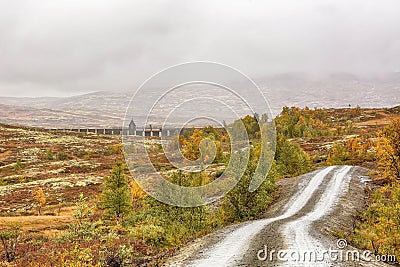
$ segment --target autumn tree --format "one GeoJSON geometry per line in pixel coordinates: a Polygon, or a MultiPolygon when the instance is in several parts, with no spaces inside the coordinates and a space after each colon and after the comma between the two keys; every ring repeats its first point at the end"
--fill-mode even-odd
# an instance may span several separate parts
{"type": "Polygon", "coordinates": [[[183,141],[183,145],[182,150],[183,148],[183,154],[186,158],[190,160],[194,160],[199,159],[201,154],[199,149],[200,143],[203,138],[203,133],[202,131],[198,129],[194,129],[193,134],[183,141]]]}
{"type": "Polygon", "coordinates": [[[242,177],[238,177],[242,167],[240,162],[247,161],[245,152],[241,151],[232,155],[233,164],[232,169],[227,172],[227,175],[235,179],[239,179],[235,187],[226,194],[223,199],[221,208],[223,213],[227,214],[227,220],[232,222],[236,221],[252,219],[256,218],[271,202],[273,198],[273,193],[275,189],[275,178],[278,176],[276,172],[276,165],[273,163],[270,171],[266,177],[262,177],[263,181],[257,190],[250,192],[249,187],[251,181],[254,177],[261,151],[251,148],[249,155],[249,160],[242,177]]]}
{"type": "Polygon", "coordinates": [[[100,196],[99,204],[99,208],[104,210],[106,218],[114,218],[118,224],[122,221],[125,216],[131,211],[132,205],[132,197],[127,179],[124,172],[125,170],[125,165],[121,162],[117,162],[112,169],[110,176],[105,177],[102,187],[102,192],[100,196]]]}
{"type": "Polygon", "coordinates": [[[330,135],[330,130],[324,122],[327,118],[326,111],[321,109],[311,110],[307,107],[303,109],[296,107],[284,107],[280,115],[275,119],[277,132],[287,138],[303,137],[326,136],[330,135]]]}
{"type": "Polygon", "coordinates": [[[282,135],[278,135],[277,140],[276,152],[275,156],[277,168],[282,176],[287,177],[296,176],[307,172],[311,170],[311,165],[309,157],[301,148],[299,144],[292,142],[288,140],[282,135]]]}
{"type": "Polygon", "coordinates": [[[213,158],[213,162],[220,162],[224,160],[222,145],[221,141],[217,140],[222,137],[215,129],[211,127],[207,127],[204,131],[198,129],[194,129],[192,134],[186,138],[183,138],[182,143],[182,152],[186,159],[191,160],[195,160],[200,159],[201,163],[207,164],[211,163],[213,158]]]}
{"type": "Polygon", "coordinates": [[[330,165],[342,165],[348,158],[348,153],[345,146],[343,145],[339,142],[335,142],[331,149],[329,151],[327,157],[327,164],[330,165]]]}
{"type": "Polygon", "coordinates": [[[32,191],[32,194],[33,200],[37,209],[38,213],[38,215],[41,215],[42,209],[45,205],[46,203],[46,199],[45,194],[42,188],[40,188],[37,190],[32,191]]]}
{"type": "Polygon", "coordinates": [[[254,115],[255,116],[249,116],[249,115],[241,119],[246,129],[246,131],[249,136],[249,138],[254,138],[258,137],[259,138],[260,133],[259,120],[259,116],[256,112],[254,115]]]}
{"type": "Polygon", "coordinates": [[[235,121],[232,125],[232,130],[231,132],[233,141],[234,140],[239,140],[244,141],[248,139],[259,138],[260,136],[260,129],[258,121],[258,115],[256,114],[253,116],[249,116],[249,115],[241,119],[235,121]]]}
{"type": "Polygon", "coordinates": [[[400,120],[398,119],[393,121],[390,125],[386,127],[378,133],[377,152],[378,166],[379,174],[384,178],[390,181],[396,180],[400,180],[400,120]]]}
{"type": "Polygon", "coordinates": [[[136,210],[140,209],[143,205],[144,200],[147,195],[140,187],[137,183],[136,181],[132,180],[130,184],[130,189],[131,191],[133,208],[136,210]]]}
{"type": "MultiPolygon", "coordinates": [[[[162,203],[152,198],[148,198],[146,201],[147,205],[151,205],[161,216],[159,223],[167,224],[165,228],[173,229],[173,239],[177,238],[184,232],[193,234],[200,230],[204,229],[208,225],[212,223],[210,216],[210,207],[206,205],[195,207],[179,207],[162,203]]],[[[195,172],[187,173],[180,171],[176,171],[171,174],[169,180],[170,182],[179,186],[186,187],[201,186],[207,184],[213,180],[208,176],[206,172],[195,172]]],[[[189,203],[193,201],[198,201],[201,197],[197,194],[182,194],[178,191],[170,191],[166,193],[176,201],[189,203]]],[[[165,192],[169,190],[168,188],[164,188],[165,192]]]]}

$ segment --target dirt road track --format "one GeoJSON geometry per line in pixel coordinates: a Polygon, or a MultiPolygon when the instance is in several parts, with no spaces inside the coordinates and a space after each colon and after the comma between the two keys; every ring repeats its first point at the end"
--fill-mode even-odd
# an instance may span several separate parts
{"type": "MultiPolygon", "coordinates": [[[[165,265],[169,266],[304,266],[389,266],[378,262],[368,262],[332,261],[327,255],[323,261],[320,256],[317,261],[295,261],[291,258],[287,260],[278,260],[277,255],[260,260],[259,256],[265,256],[263,252],[258,253],[265,248],[277,250],[296,251],[300,254],[311,251],[316,256],[328,249],[341,250],[337,247],[336,240],[328,234],[337,231],[350,231],[354,220],[354,215],[364,206],[364,184],[366,169],[348,166],[330,166],[299,177],[281,180],[280,183],[283,193],[279,200],[265,213],[265,218],[228,227],[218,232],[197,240],[183,249],[165,265]]],[[[355,248],[347,247],[342,250],[352,250],[355,248]]]]}

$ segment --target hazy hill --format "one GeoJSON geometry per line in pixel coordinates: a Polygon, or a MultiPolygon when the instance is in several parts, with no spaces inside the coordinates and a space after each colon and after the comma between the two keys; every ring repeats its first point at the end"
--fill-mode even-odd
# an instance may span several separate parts
{"type": "MultiPolygon", "coordinates": [[[[283,106],[336,107],[343,107],[360,105],[362,107],[387,107],[399,105],[400,73],[392,73],[365,79],[346,73],[336,73],[322,79],[310,77],[301,73],[288,73],[274,76],[262,77],[255,79],[269,101],[273,114],[278,114],[283,106]]],[[[12,123],[46,127],[67,127],[120,126],[131,97],[134,92],[108,92],[103,91],[69,97],[42,97],[34,98],[0,97],[0,122],[12,123]]],[[[194,113],[188,115],[195,115],[196,109],[192,109],[194,113]]],[[[177,98],[186,97],[182,95],[177,98]]]]}

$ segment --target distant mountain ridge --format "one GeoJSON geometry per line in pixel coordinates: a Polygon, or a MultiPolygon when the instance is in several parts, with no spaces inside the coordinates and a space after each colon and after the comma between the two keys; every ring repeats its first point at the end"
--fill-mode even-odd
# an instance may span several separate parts
{"type": "MultiPolygon", "coordinates": [[[[295,73],[278,75],[270,77],[262,77],[255,80],[268,100],[274,115],[278,115],[283,106],[316,107],[345,107],[358,105],[362,107],[392,107],[400,104],[400,73],[394,73],[368,79],[362,79],[348,73],[337,73],[323,79],[314,79],[295,73]]],[[[102,91],[69,97],[38,97],[34,98],[26,97],[0,97],[0,122],[52,128],[85,127],[110,127],[121,126],[126,109],[134,92],[115,92],[102,91]]]]}

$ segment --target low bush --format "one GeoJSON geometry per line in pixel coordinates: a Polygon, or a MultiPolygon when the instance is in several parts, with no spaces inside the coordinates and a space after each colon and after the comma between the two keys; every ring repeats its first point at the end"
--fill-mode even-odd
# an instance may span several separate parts
{"type": "Polygon", "coordinates": [[[63,153],[62,151],[57,154],[57,159],[61,161],[65,160],[69,157],[68,156],[64,151],[63,153]]]}
{"type": "Polygon", "coordinates": [[[165,237],[166,232],[164,228],[160,226],[151,224],[144,224],[146,225],[141,225],[134,227],[130,230],[130,236],[131,236],[140,240],[141,240],[147,244],[155,246],[165,244],[166,240],[166,235],[165,237]]]}

